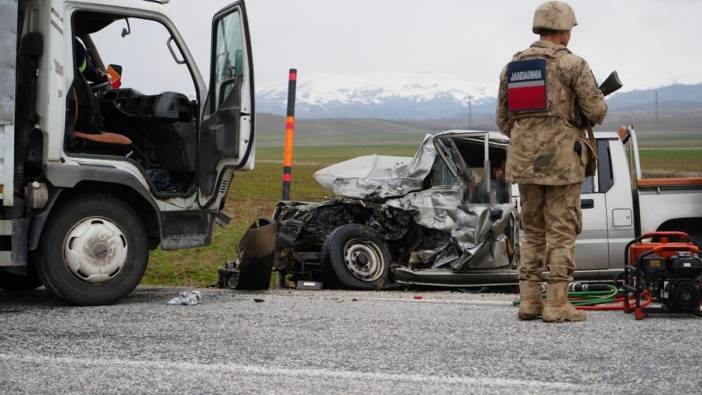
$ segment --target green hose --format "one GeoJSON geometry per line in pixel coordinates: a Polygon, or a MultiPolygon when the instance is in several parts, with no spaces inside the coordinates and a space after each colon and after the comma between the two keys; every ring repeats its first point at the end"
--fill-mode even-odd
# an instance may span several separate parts
{"type": "MultiPolygon", "coordinates": [[[[568,292],[568,297],[571,304],[575,306],[592,306],[602,304],[607,304],[615,302],[615,298],[619,294],[619,290],[614,285],[607,285],[608,290],[600,291],[590,291],[568,292]]],[[[513,301],[513,306],[519,306],[521,301],[519,298],[513,301]]],[[[545,299],[546,294],[544,293],[540,296],[545,299]]]]}

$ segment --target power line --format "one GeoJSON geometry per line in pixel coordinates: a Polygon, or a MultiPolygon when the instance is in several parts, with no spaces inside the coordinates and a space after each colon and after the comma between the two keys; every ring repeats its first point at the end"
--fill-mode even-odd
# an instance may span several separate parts
{"type": "Polygon", "coordinates": [[[655,98],[654,127],[654,132],[658,132],[659,116],[659,93],[657,89],[655,92],[655,98]]]}
{"type": "Polygon", "coordinates": [[[471,130],[473,129],[472,112],[472,102],[473,96],[468,96],[469,100],[468,106],[469,108],[469,114],[468,125],[468,129],[471,130]]]}

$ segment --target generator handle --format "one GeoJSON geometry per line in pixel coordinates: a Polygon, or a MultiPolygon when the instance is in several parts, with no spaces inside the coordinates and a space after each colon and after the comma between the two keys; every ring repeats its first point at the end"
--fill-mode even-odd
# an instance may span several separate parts
{"type": "Polygon", "coordinates": [[[689,236],[687,233],[679,231],[659,231],[653,232],[646,233],[636,238],[636,241],[652,238],[657,237],[655,236],[662,237],[676,237],[680,238],[684,240],[690,240],[689,236]]]}
{"type": "Polygon", "coordinates": [[[631,246],[639,241],[639,238],[634,238],[636,239],[629,241],[625,247],[624,256],[624,267],[626,275],[628,276],[628,267],[632,265],[632,262],[629,261],[630,255],[629,256],[629,251],[631,246]]]}
{"type": "Polygon", "coordinates": [[[695,252],[698,248],[695,244],[695,246],[676,244],[674,243],[669,245],[665,244],[656,246],[651,250],[647,253],[642,255],[640,258],[657,253],[664,251],[678,251],[687,249],[688,251],[695,252]]]}

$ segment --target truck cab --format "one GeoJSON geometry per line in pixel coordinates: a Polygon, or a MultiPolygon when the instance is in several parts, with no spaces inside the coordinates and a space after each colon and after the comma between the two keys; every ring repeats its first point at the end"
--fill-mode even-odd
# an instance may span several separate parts
{"type": "Polygon", "coordinates": [[[129,294],[139,282],[147,265],[149,251],[159,246],[167,250],[196,247],[210,244],[214,223],[229,222],[222,210],[235,171],[253,169],[255,157],[253,64],[245,3],[239,0],[216,13],[211,23],[211,51],[208,81],[204,80],[191,52],[168,14],[166,0],[71,0],[0,0],[2,42],[1,60],[0,155],[0,288],[13,289],[31,288],[43,284],[50,292],[72,304],[87,305],[112,303],[129,294]]]}

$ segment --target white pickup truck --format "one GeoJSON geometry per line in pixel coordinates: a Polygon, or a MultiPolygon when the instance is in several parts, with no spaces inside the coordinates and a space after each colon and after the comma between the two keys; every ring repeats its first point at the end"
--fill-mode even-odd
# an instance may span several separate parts
{"type": "Polygon", "coordinates": [[[576,257],[579,277],[611,279],[613,274],[622,270],[624,263],[624,246],[633,238],[646,232],[660,230],[674,230],[687,232],[696,241],[702,241],[702,178],[673,178],[647,179],[642,177],[637,136],[633,127],[622,127],[618,133],[610,132],[596,133],[599,158],[597,174],[585,180],[581,194],[583,213],[583,231],[577,240],[576,257]]]}

